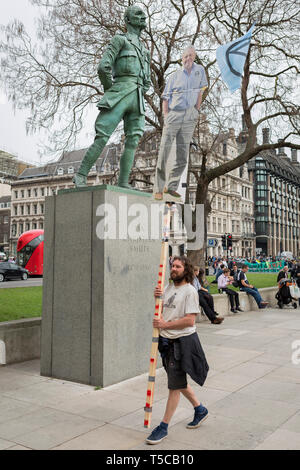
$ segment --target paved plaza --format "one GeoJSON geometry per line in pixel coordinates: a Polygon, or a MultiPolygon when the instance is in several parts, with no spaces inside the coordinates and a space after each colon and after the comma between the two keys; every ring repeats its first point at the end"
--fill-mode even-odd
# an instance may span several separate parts
{"type": "MultiPolygon", "coordinates": [[[[285,308],[284,310],[272,309],[237,314],[227,317],[222,325],[212,325],[205,321],[197,324],[198,333],[210,366],[210,372],[204,388],[191,382],[200,400],[209,409],[209,417],[198,429],[190,430],[185,427],[193,415],[193,409],[183,396],[169,429],[169,437],[155,447],[146,445],[144,441],[149,432],[143,425],[148,373],[98,391],[94,387],[39,376],[39,360],[0,367],[0,450],[35,449],[78,449],[135,450],[139,449],[154,450],[282,449],[300,449],[300,309],[285,308]]],[[[166,377],[163,369],[158,369],[151,427],[156,426],[161,420],[165,406],[167,394],[166,377]]]]}

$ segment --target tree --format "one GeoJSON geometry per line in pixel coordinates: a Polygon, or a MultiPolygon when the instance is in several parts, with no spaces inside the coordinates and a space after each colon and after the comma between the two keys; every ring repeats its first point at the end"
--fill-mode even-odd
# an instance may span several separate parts
{"type": "MultiPolygon", "coordinates": [[[[208,186],[216,178],[227,173],[244,164],[263,151],[285,147],[300,148],[299,143],[291,142],[290,137],[299,137],[299,98],[296,85],[299,78],[300,63],[299,46],[299,7],[292,2],[284,2],[280,0],[264,0],[264,2],[229,0],[214,0],[214,10],[208,17],[210,30],[219,44],[230,41],[234,38],[243,35],[256,20],[256,26],[246,61],[240,94],[241,98],[241,106],[231,107],[231,112],[234,108],[237,116],[244,115],[247,132],[247,142],[242,152],[235,158],[213,168],[209,167],[210,156],[217,151],[218,144],[217,137],[224,129],[224,122],[230,124],[228,117],[228,108],[219,104],[218,108],[214,107],[211,102],[207,103],[208,115],[207,120],[215,131],[215,139],[209,142],[206,138],[201,144],[198,139],[199,148],[201,156],[201,168],[193,173],[197,180],[196,204],[204,204],[205,219],[211,209],[208,197],[208,186]],[[259,144],[257,140],[258,130],[267,125],[277,131],[277,135],[282,139],[275,143],[265,143],[259,144]]],[[[200,253],[194,252],[189,253],[192,261],[203,264],[205,247],[200,253]]],[[[217,88],[222,95],[223,84],[218,83],[217,88]]]]}
{"type": "MultiPolygon", "coordinates": [[[[182,49],[192,42],[198,51],[197,62],[205,66],[209,82],[209,89],[204,98],[203,109],[211,132],[215,137],[211,143],[206,140],[198,141],[201,158],[200,169],[193,172],[197,180],[196,204],[205,204],[205,215],[209,213],[208,186],[212,180],[244,164],[261,151],[283,147],[300,148],[299,142],[293,142],[294,137],[299,135],[299,97],[297,93],[297,79],[299,85],[299,6],[292,0],[146,0],[138,2],[147,12],[148,24],[143,38],[151,53],[151,67],[152,87],[146,97],[148,129],[161,134],[163,124],[160,96],[170,73],[179,66],[182,49]],[[241,90],[231,97],[221,79],[215,58],[216,47],[243,35],[256,20],[256,25],[245,66],[241,90]],[[213,168],[209,167],[209,161],[218,144],[217,136],[231,127],[237,127],[240,114],[244,114],[248,137],[246,146],[237,157],[213,168]],[[277,130],[282,142],[263,144],[257,142],[258,130],[267,125],[277,130]]],[[[38,44],[34,44],[20,23],[16,21],[4,28],[0,50],[4,56],[1,62],[2,78],[9,97],[18,108],[30,108],[32,112],[27,128],[32,131],[40,127],[50,129],[58,118],[60,130],[52,133],[51,143],[54,150],[71,148],[83,125],[84,113],[89,104],[95,104],[103,94],[96,72],[98,62],[110,38],[117,32],[124,31],[123,15],[127,4],[119,0],[30,0],[45,10],[38,23],[38,44]]],[[[204,252],[191,252],[191,258],[198,263],[204,252]]]]}

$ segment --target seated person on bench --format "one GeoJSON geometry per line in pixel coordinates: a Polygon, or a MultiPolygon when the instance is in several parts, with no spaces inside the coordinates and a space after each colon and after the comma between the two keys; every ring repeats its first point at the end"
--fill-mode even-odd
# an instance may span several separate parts
{"type": "Polygon", "coordinates": [[[263,301],[261,296],[257,288],[250,284],[247,278],[246,274],[248,270],[248,266],[246,265],[242,265],[242,267],[241,271],[239,271],[237,279],[239,284],[240,290],[245,292],[253,296],[257,304],[260,309],[265,308],[268,304],[268,302],[263,301]]]}
{"type": "Polygon", "coordinates": [[[231,285],[234,279],[229,275],[230,273],[230,269],[226,268],[225,267],[223,274],[219,276],[218,281],[218,287],[221,291],[226,293],[228,296],[230,301],[231,309],[232,312],[235,313],[238,311],[243,311],[240,307],[239,300],[239,296],[238,292],[237,292],[227,286],[231,285]]]}
{"type": "Polygon", "coordinates": [[[214,304],[213,297],[209,294],[207,289],[204,286],[204,270],[199,268],[198,266],[194,266],[194,276],[193,285],[197,291],[199,299],[199,303],[203,310],[205,314],[213,324],[221,324],[224,319],[222,316],[217,318],[218,314],[214,309],[214,304]]]}

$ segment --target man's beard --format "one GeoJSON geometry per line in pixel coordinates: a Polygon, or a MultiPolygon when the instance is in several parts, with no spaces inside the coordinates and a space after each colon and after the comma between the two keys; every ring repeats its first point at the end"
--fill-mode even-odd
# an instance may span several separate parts
{"type": "Polygon", "coordinates": [[[185,274],[184,274],[180,276],[176,276],[176,274],[174,278],[173,276],[175,275],[171,273],[171,278],[176,286],[176,284],[180,284],[185,278],[185,274]]]}

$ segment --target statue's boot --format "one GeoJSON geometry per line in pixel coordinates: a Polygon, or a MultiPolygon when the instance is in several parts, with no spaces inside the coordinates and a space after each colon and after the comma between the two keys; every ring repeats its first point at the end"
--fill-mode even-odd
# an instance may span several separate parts
{"type": "Polygon", "coordinates": [[[120,170],[118,182],[118,186],[123,188],[132,189],[132,187],[129,183],[129,177],[132,167],[134,159],[134,155],[135,149],[131,148],[126,148],[125,146],[125,149],[120,161],[120,170]]]}
{"type": "Polygon", "coordinates": [[[87,177],[79,173],[76,173],[73,179],[73,183],[74,183],[76,187],[82,187],[86,186],[87,177]]]}

